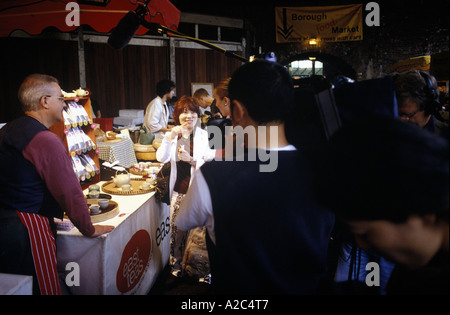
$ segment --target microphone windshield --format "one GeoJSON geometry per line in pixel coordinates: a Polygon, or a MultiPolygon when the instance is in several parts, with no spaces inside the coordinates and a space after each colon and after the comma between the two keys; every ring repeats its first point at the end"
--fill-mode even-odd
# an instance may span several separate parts
{"type": "Polygon", "coordinates": [[[140,26],[141,25],[139,16],[133,11],[129,11],[119,22],[116,27],[112,30],[111,34],[108,40],[109,45],[116,49],[120,49],[126,46],[134,35],[140,26]]]}

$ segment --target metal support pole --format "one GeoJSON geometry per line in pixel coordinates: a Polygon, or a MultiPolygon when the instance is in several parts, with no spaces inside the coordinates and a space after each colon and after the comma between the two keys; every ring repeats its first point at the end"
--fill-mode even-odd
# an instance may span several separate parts
{"type": "Polygon", "coordinates": [[[78,59],[79,71],[80,87],[87,87],[86,78],[86,70],[85,59],[84,40],[83,35],[82,26],[79,27],[78,36],[78,59]]]}

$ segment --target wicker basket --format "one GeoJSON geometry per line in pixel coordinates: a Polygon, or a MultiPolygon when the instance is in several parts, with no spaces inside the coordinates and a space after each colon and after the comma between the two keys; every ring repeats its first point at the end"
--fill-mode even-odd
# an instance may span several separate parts
{"type": "Polygon", "coordinates": [[[156,152],[136,152],[136,158],[139,160],[152,161],[156,161],[156,152]]]}
{"type": "Polygon", "coordinates": [[[134,145],[134,149],[136,154],[136,158],[139,160],[156,161],[156,151],[153,145],[142,145],[138,143],[137,143],[135,144],[134,145]]]}
{"type": "Polygon", "coordinates": [[[104,192],[111,194],[120,195],[132,195],[143,194],[151,192],[154,190],[155,186],[150,186],[150,188],[146,189],[142,189],[141,187],[142,183],[146,181],[146,179],[144,178],[134,178],[130,180],[130,182],[131,190],[124,191],[120,188],[115,185],[114,181],[109,181],[103,184],[101,188],[104,192]]]}

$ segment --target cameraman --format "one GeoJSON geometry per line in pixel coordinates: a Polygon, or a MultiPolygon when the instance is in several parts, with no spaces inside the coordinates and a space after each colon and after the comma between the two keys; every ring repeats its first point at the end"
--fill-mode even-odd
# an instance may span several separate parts
{"type": "Polygon", "coordinates": [[[398,74],[394,77],[396,97],[397,97],[399,119],[414,124],[437,135],[442,136],[448,139],[448,122],[436,118],[440,117],[441,106],[439,102],[439,92],[436,79],[432,76],[423,71],[415,70],[398,74]]]}

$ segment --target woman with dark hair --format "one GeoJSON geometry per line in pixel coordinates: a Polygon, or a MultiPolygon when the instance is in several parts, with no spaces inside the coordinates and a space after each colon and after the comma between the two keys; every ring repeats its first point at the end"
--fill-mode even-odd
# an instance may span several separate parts
{"type": "Polygon", "coordinates": [[[449,294],[449,147],[447,141],[412,125],[388,116],[380,116],[363,119],[344,125],[332,138],[326,151],[324,162],[320,169],[319,200],[328,208],[334,211],[354,235],[356,243],[362,249],[372,249],[396,264],[386,286],[386,294],[449,294]]]}
{"type": "Polygon", "coordinates": [[[294,86],[288,71],[281,65],[268,61],[259,60],[244,65],[234,72],[228,88],[234,129],[237,135],[243,130],[258,132],[258,141],[247,141],[248,154],[243,154],[241,159],[217,160],[206,163],[196,173],[175,222],[180,228],[189,229],[206,225],[213,289],[215,294],[243,294],[247,295],[276,294],[316,294],[320,279],[325,275],[327,252],[331,232],[334,222],[334,214],[317,206],[310,193],[310,166],[301,150],[297,150],[286,138],[284,128],[287,115],[291,112],[294,99],[294,86]],[[265,135],[265,128],[269,128],[270,136],[265,135]]]}
{"type": "MultiPolygon", "coordinates": [[[[194,171],[199,168],[205,161],[214,159],[215,151],[210,149],[208,139],[208,133],[199,127],[199,120],[200,110],[197,102],[193,97],[183,96],[175,103],[173,115],[175,126],[170,131],[166,133],[156,154],[157,160],[164,163],[171,162],[171,168],[169,184],[171,201],[170,206],[171,228],[171,245],[170,264],[172,267],[172,275],[181,277],[182,273],[183,258],[188,238],[188,231],[182,231],[177,229],[173,222],[179,210],[179,206],[189,187],[194,171]]],[[[192,229],[191,234],[203,234],[204,240],[204,229],[200,227],[200,231],[194,232],[192,229]]],[[[202,277],[209,273],[208,270],[202,277]]]]}

